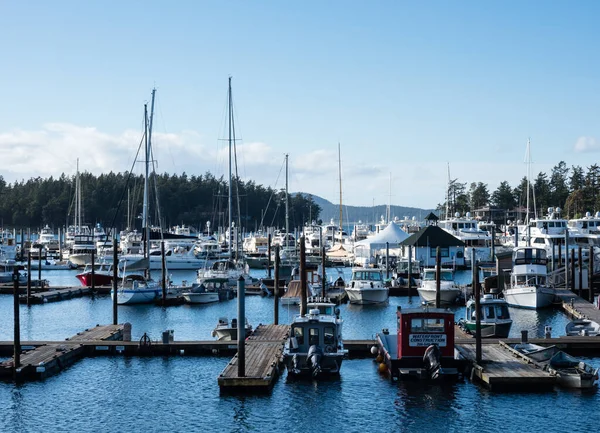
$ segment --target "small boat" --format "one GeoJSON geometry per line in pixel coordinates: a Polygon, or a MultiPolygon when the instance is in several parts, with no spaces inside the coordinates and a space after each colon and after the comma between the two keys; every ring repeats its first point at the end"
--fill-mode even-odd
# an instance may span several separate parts
{"type": "MultiPolygon", "coordinates": [[[[285,293],[281,297],[279,302],[283,305],[299,305],[301,297],[301,280],[291,280],[288,284],[285,293]]],[[[311,284],[307,282],[307,295],[312,296],[316,294],[311,284]]]]}
{"type": "MultiPolygon", "coordinates": [[[[232,318],[231,325],[226,317],[222,317],[218,319],[218,323],[212,332],[212,336],[219,340],[226,341],[235,341],[238,337],[238,333],[237,318],[232,318]]],[[[245,328],[245,332],[246,338],[252,331],[252,327],[246,318],[245,328]]]]}
{"type": "Polygon", "coordinates": [[[342,362],[347,353],[343,346],[342,333],[343,321],[340,317],[340,312],[328,298],[309,297],[307,303],[308,314],[295,316],[291,325],[290,337],[285,345],[283,357],[289,375],[296,376],[306,376],[315,378],[327,375],[334,375],[339,374],[342,362]]]}
{"type": "Polygon", "coordinates": [[[361,268],[353,268],[351,280],[345,290],[348,295],[349,300],[351,304],[377,304],[387,302],[389,298],[389,288],[385,286],[381,269],[361,268]]]}
{"type": "Polygon", "coordinates": [[[181,295],[186,303],[193,304],[203,304],[233,299],[234,295],[233,290],[229,284],[228,278],[210,277],[199,280],[199,282],[193,284],[191,287],[185,288],[181,291],[181,295]]]}
{"type": "MultiPolygon", "coordinates": [[[[461,289],[454,280],[454,270],[447,268],[440,268],[440,303],[445,305],[454,304],[458,298],[460,298],[462,291],[461,289]]],[[[423,276],[421,281],[421,285],[417,290],[423,302],[427,304],[434,304],[436,299],[436,268],[425,268],[423,271],[423,276]]]]}
{"type": "MultiPolygon", "coordinates": [[[[509,334],[512,323],[507,303],[504,299],[495,298],[490,294],[485,294],[480,301],[480,316],[481,338],[507,338],[509,334]]],[[[467,302],[466,309],[466,318],[460,319],[458,325],[467,332],[474,335],[476,331],[476,316],[475,299],[471,299],[467,302]]]]}
{"type": "MultiPolygon", "coordinates": [[[[117,304],[124,305],[150,303],[154,302],[159,296],[161,290],[157,282],[151,280],[147,280],[143,275],[135,274],[130,274],[125,276],[124,276],[121,283],[117,289],[117,304]]],[[[114,296],[114,290],[111,291],[111,296],[114,296]]]]}
{"type": "Polygon", "coordinates": [[[385,365],[392,379],[412,377],[422,379],[457,378],[462,370],[465,362],[459,355],[454,346],[454,313],[447,309],[431,308],[403,309],[398,305],[396,314],[398,329],[397,334],[392,334],[386,329],[376,335],[377,346],[371,351],[377,351],[382,358],[381,362],[385,365]]]}
{"type": "MultiPolygon", "coordinates": [[[[103,286],[104,285],[111,285],[113,281],[113,276],[114,276],[112,263],[95,263],[94,266],[94,279],[95,285],[103,286]]],[[[87,287],[91,287],[92,283],[92,264],[86,264],[83,272],[75,276],[80,281],[83,286],[87,287]]]]}
{"type": "Polygon", "coordinates": [[[600,336],[600,325],[596,322],[591,320],[585,319],[577,319],[570,322],[566,325],[566,336],[600,336]]]}
{"type": "Polygon", "coordinates": [[[514,349],[533,361],[556,378],[558,385],[569,388],[591,388],[598,379],[598,368],[593,367],[578,359],[573,357],[553,346],[545,347],[529,343],[519,343],[510,346],[514,349]]]}
{"type": "Polygon", "coordinates": [[[555,375],[557,379],[557,383],[561,386],[569,388],[575,388],[580,389],[593,387],[598,377],[598,368],[593,367],[580,360],[569,355],[563,351],[559,351],[551,358],[548,365],[550,374],[555,375]]]}

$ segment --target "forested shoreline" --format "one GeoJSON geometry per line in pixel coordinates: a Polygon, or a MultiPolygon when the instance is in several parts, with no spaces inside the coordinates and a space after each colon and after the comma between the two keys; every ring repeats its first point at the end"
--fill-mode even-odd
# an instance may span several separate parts
{"type": "MultiPolygon", "coordinates": [[[[156,190],[158,194],[160,217],[164,227],[184,224],[204,231],[208,221],[213,231],[228,224],[228,183],[223,177],[217,178],[209,173],[202,175],[172,175],[164,173],[151,178],[150,217],[153,224],[158,225],[156,190]]],[[[75,177],[63,174],[59,177],[34,178],[8,184],[0,174],[0,223],[3,228],[34,228],[46,225],[55,228],[73,224],[74,213],[75,177]]],[[[143,188],[143,177],[126,173],[112,173],[96,175],[84,171],[80,176],[82,207],[82,220],[89,224],[99,223],[106,227],[126,228],[141,228],[139,216],[142,212],[143,188]]],[[[233,218],[235,226],[241,225],[246,231],[253,231],[262,226],[285,227],[285,191],[276,190],[249,181],[233,180],[233,218]]],[[[321,208],[306,194],[289,195],[289,215],[290,227],[298,227],[312,219],[317,219],[321,208]]]]}

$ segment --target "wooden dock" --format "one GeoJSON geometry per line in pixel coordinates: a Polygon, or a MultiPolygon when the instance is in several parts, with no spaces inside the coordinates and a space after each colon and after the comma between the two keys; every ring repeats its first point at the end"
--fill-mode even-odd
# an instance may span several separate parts
{"type": "Polygon", "coordinates": [[[20,358],[20,364],[15,371],[14,358],[0,364],[0,379],[7,379],[28,380],[33,379],[44,379],[61,371],[85,356],[85,346],[80,342],[93,340],[97,343],[103,341],[117,340],[122,338],[123,325],[111,325],[99,326],[86,330],[64,341],[51,344],[43,344],[39,346],[20,345],[23,351],[20,358]]]}
{"type": "Polygon", "coordinates": [[[562,301],[562,309],[568,314],[578,319],[582,319],[585,318],[600,323],[600,310],[587,300],[580,297],[571,291],[562,289],[564,290],[556,290],[557,297],[562,301]]]}
{"type": "Polygon", "coordinates": [[[218,377],[218,383],[222,392],[248,392],[248,390],[263,392],[271,390],[282,368],[281,364],[284,346],[290,331],[290,325],[261,325],[246,339],[245,354],[245,376],[238,377],[238,354],[233,358],[218,377]]]}
{"type": "Polygon", "coordinates": [[[482,344],[482,359],[481,363],[476,363],[475,342],[471,344],[464,344],[456,345],[457,350],[471,363],[471,380],[478,379],[492,390],[515,389],[540,390],[553,388],[556,377],[550,376],[548,372],[531,363],[527,362],[516,356],[502,344],[482,344]]]}

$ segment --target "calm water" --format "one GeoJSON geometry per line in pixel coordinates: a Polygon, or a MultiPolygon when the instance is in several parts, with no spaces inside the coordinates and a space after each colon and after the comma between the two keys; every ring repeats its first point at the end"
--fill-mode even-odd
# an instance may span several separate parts
{"type": "MultiPolygon", "coordinates": [[[[320,383],[288,381],[284,372],[270,395],[246,397],[220,396],[216,378],[230,359],[221,357],[99,358],[84,359],[60,374],[45,381],[17,385],[0,382],[0,431],[101,431],[105,432],[158,431],[281,432],[304,432],[334,427],[345,432],[374,431],[431,431],[502,432],[526,429],[534,431],[559,431],[598,432],[598,420],[594,409],[600,407],[600,398],[596,388],[590,392],[573,392],[558,390],[548,393],[492,393],[467,381],[439,386],[413,382],[391,383],[377,373],[376,365],[371,359],[345,360],[340,379],[320,383]]],[[[234,317],[236,313],[236,300],[228,302],[202,306],[183,306],[164,308],[149,306],[119,307],[119,322],[128,321],[133,324],[133,337],[138,338],[145,332],[157,340],[164,329],[175,329],[175,339],[211,339],[210,334],[220,316],[234,317]]],[[[21,308],[22,339],[62,339],[97,324],[112,322],[112,305],[109,296],[92,299],[86,298],[21,308]]],[[[418,305],[418,298],[391,298],[388,306],[378,307],[341,306],[345,339],[370,338],[382,328],[395,329],[395,311],[398,306],[418,305]]],[[[511,309],[514,322],[512,336],[520,336],[520,329],[528,329],[531,335],[542,336],[546,325],[553,326],[554,335],[562,334],[568,319],[553,309],[539,312],[511,309]]],[[[273,300],[268,298],[248,297],[245,312],[252,325],[272,322],[273,300]]],[[[12,300],[10,296],[0,296],[0,339],[12,340],[12,300]]],[[[75,284],[74,272],[44,273],[53,283],[75,284]]],[[[280,323],[288,323],[298,307],[280,307],[280,323]]],[[[189,272],[174,273],[174,280],[193,279],[189,272]]],[[[464,307],[456,307],[457,319],[464,311],[464,307]]],[[[590,362],[599,366],[599,359],[590,362]]]]}

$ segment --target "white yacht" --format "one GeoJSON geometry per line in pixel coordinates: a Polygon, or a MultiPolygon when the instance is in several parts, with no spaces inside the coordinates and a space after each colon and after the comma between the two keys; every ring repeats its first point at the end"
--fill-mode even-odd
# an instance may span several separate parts
{"type": "Polygon", "coordinates": [[[596,212],[593,216],[590,212],[586,212],[585,216],[581,218],[575,218],[568,221],[568,226],[570,233],[570,235],[573,239],[575,244],[578,244],[582,246],[600,246],[600,212],[596,212]]]}
{"type": "Polygon", "coordinates": [[[512,271],[510,279],[510,285],[504,288],[504,298],[510,306],[534,309],[546,307],[552,303],[555,297],[555,292],[554,288],[548,285],[547,272],[547,253],[545,249],[541,247],[518,247],[513,251],[512,262],[512,271]]]}
{"type": "MultiPolygon", "coordinates": [[[[440,268],[440,303],[446,305],[455,303],[462,293],[461,287],[455,282],[453,269],[445,268],[440,268]]],[[[434,304],[436,300],[436,268],[424,268],[420,286],[417,290],[423,302],[430,304],[434,304]]]]}
{"type": "Polygon", "coordinates": [[[352,271],[352,277],[350,283],[344,288],[348,295],[350,303],[355,304],[375,304],[387,302],[389,297],[389,288],[384,285],[382,269],[372,268],[354,268],[352,271]]]}
{"type": "Polygon", "coordinates": [[[454,217],[439,221],[438,226],[465,243],[465,253],[466,261],[470,261],[472,256],[471,250],[475,250],[475,256],[478,261],[491,261],[491,234],[479,228],[477,220],[471,217],[470,211],[463,216],[456,212],[454,217]]]}

